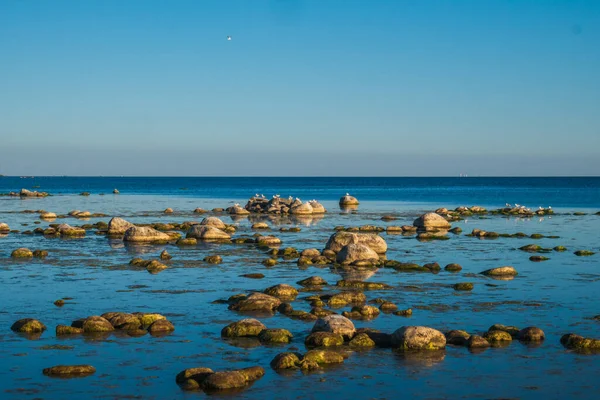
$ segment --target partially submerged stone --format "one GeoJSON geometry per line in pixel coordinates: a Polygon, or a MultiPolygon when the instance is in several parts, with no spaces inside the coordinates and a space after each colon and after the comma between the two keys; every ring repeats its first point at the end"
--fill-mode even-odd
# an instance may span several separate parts
{"type": "Polygon", "coordinates": [[[238,388],[241,388],[261,378],[265,373],[263,367],[252,367],[239,370],[213,373],[208,375],[199,385],[206,391],[215,391],[238,388]]]}
{"type": "Polygon", "coordinates": [[[467,332],[463,330],[452,330],[445,333],[446,342],[449,344],[460,346],[465,346],[470,336],[471,335],[467,332]]]}
{"type": "Polygon", "coordinates": [[[371,264],[376,264],[379,260],[379,255],[373,250],[369,247],[363,244],[358,243],[358,244],[351,243],[343,247],[338,253],[336,258],[336,262],[340,264],[345,265],[354,264],[358,262],[367,262],[371,264]]]}
{"type": "Polygon", "coordinates": [[[267,329],[265,325],[261,322],[255,319],[247,318],[230,324],[223,328],[221,332],[221,336],[230,338],[233,337],[254,337],[258,336],[261,332],[267,329]]]}
{"type": "Polygon", "coordinates": [[[564,347],[568,349],[579,350],[600,350],[600,340],[591,338],[586,338],[582,336],[570,333],[571,334],[566,334],[561,337],[560,342],[564,347]]]}
{"type": "Polygon", "coordinates": [[[77,334],[81,334],[83,333],[83,329],[64,325],[57,325],[56,330],[56,335],[59,336],[73,335],[77,334]]]}
{"type": "Polygon", "coordinates": [[[513,277],[517,275],[519,275],[518,274],[515,268],[511,266],[502,266],[504,267],[499,267],[486,270],[481,272],[481,274],[492,277],[513,277]]]}
{"type": "Polygon", "coordinates": [[[460,283],[457,283],[453,285],[453,289],[457,291],[469,291],[473,290],[474,286],[474,284],[470,282],[464,282],[460,283]]]}
{"type": "Polygon", "coordinates": [[[275,357],[270,363],[271,368],[275,370],[292,369],[298,367],[300,363],[300,355],[296,353],[290,352],[284,352],[286,353],[281,353],[275,356],[275,357]]]}
{"type": "Polygon", "coordinates": [[[441,215],[434,213],[427,213],[414,220],[413,224],[418,230],[425,231],[448,231],[451,227],[450,223],[443,217],[441,215]]]}
{"type": "Polygon", "coordinates": [[[357,198],[348,194],[346,194],[340,198],[339,203],[340,206],[355,206],[359,205],[359,202],[357,198]]]}
{"type": "Polygon", "coordinates": [[[21,319],[17,321],[11,326],[11,330],[22,333],[41,333],[47,329],[43,323],[36,319],[28,318],[24,318],[26,319],[21,319]]]}
{"type": "Polygon", "coordinates": [[[370,336],[366,333],[358,333],[350,340],[349,344],[351,347],[358,348],[368,348],[376,346],[376,342],[370,338],[370,336]]]}
{"type": "Polygon", "coordinates": [[[295,282],[299,285],[307,287],[322,286],[327,285],[327,281],[324,279],[320,277],[316,276],[312,276],[312,277],[307,278],[297,282],[295,282]]]}
{"type": "Polygon", "coordinates": [[[258,337],[261,343],[271,343],[269,344],[278,343],[289,343],[293,336],[288,330],[284,329],[266,329],[261,331],[258,337]]]}
{"type": "Polygon", "coordinates": [[[275,297],[266,294],[260,293],[253,293],[253,294],[230,305],[228,309],[236,311],[259,311],[273,313],[281,303],[281,300],[275,297]]]}
{"type": "Polygon", "coordinates": [[[171,236],[163,232],[161,232],[153,228],[145,226],[146,227],[140,227],[134,226],[126,230],[123,239],[125,242],[138,243],[166,243],[171,240],[171,236]]]}
{"type": "Polygon", "coordinates": [[[278,298],[282,300],[286,300],[289,301],[293,300],[297,297],[298,293],[297,289],[289,285],[285,284],[277,284],[279,285],[272,286],[266,289],[265,289],[264,293],[278,298]]]}
{"type": "Polygon", "coordinates": [[[344,339],[342,335],[338,333],[320,331],[314,332],[307,336],[305,340],[305,345],[308,347],[323,347],[338,346],[343,345],[344,339]]]}
{"type": "Polygon", "coordinates": [[[123,235],[130,228],[135,226],[134,224],[127,221],[119,217],[113,217],[108,224],[108,229],[107,234],[111,236],[118,236],[123,235]]]}
{"type": "Polygon", "coordinates": [[[512,341],[512,337],[511,334],[505,331],[501,330],[494,330],[490,331],[487,331],[483,336],[487,341],[491,343],[504,342],[508,342],[512,341]]]}
{"type": "Polygon", "coordinates": [[[226,224],[220,219],[218,217],[210,216],[212,217],[207,217],[203,219],[200,223],[201,226],[211,226],[219,229],[222,230],[226,228],[226,224]]]}
{"type": "Polygon", "coordinates": [[[341,354],[334,351],[329,350],[317,349],[313,349],[315,350],[310,350],[304,355],[303,360],[311,361],[320,364],[330,364],[343,363],[344,358],[341,354]]]}
{"type": "Polygon", "coordinates": [[[528,327],[523,329],[518,333],[517,337],[519,341],[526,342],[537,342],[545,340],[545,334],[540,328],[534,327],[528,327]]]}
{"type": "Polygon", "coordinates": [[[195,225],[187,232],[186,238],[193,238],[198,240],[207,241],[229,241],[231,237],[229,234],[218,228],[212,225],[195,225]]]}
{"type": "MultiPolygon", "coordinates": [[[[345,246],[352,244],[361,244],[368,247],[378,254],[384,254],[387,250],[387,244],[382,237],[374,233],[357,233],[341,231],[333,234],[329,239],[324,250],[330,250],[337,253],[345,246]]],[[[326,255],[324,251],[323,255],[326,255]]]]}
{"type": "Polygon", "coordinates": [[[472,349],[479,348],[485,348],[490,347],[490,344],[485,338],[478,335],[471,335],[467,341],[466,345],[467,347],[472,349]]]}
{"type": "Polygon", "coordinates": [[[26,248],[19,248],[12,251],[11,256],[13,258],[32,258],[34,253],[30,250],[26,248]]]}
{"type": "Polygon", "coordinates": [[[437,350],[445,348],[446,342],[445,336],[439,331],[432,328],[421,326],[404,326],[395,331],[392,335],[392,343],[393,347],[403,350],[437,350]]]}
{"type": "Polygon", "coordinates": [[[331,315],[318,319],[312,329],[312,332],[329,332],[342,335],[345,340],[350,340],[354,335],[356,331],[355,327],[351,320],[347,318],[340,315],[331,315]]]}
{"type": "Polygon", "coordinates": [[[330,297],[327,302],[330,307],[341,307],[345,306],[349,304],[361,304],[366,302],[366,296],[364,293],[357,291],[346,291],[339,293],[335,294],[330,297]]]}
{"type": "Polygon", "coordinates": [[[174,325],[169,321],[165,319],[161,320],[157,320],[151,324],[148,328],[148,332],[151,334],[154,334],[170,332],[174,331],[175,329],[174,325]]]}

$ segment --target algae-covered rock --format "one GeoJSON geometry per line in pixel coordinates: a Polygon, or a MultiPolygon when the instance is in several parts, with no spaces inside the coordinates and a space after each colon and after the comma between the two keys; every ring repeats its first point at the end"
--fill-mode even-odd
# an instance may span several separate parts
{"type": "Polygon", "coordinates": [[[329,284],[322,278],[317,276],[313,276],[308,278],[307,278],[297,282],[297,284],[302,286],[309,287],[319,286],[323,286],[329,284]]]}
{"type": "Polygon", "coordinates": [[[257,380],[263,377],[265,372],[263,368],[258,366],[232,371],[218,372],[209,375],[202,381],[201,386],[207,392],[244,387],[257,380]]]}
{"type": "Polygon", "coordinates": [[[151,324],[148,328],[148,332],[151,334],[156,334],[160,333],[171,332],[175,330],[175,328],[173,324],[169,321],[165,319],[161,319],[163,320],[157,320],[151,324]]]}
{"type": "Polygon", "coordinates": [[[350,340],[349,345],[352,347],[359,347],[364,348],[373,347],[377,344],[373,341],[367,333],[358,333],[350,340]]]}
{"type": "Polygon", "coordinates": [[[266,329],[261,331],[258,337],[261,343],[289,343],[293,336],[288,330],[284,329],[266,329]]]}
{"type": "Polygon", "coordinates": [[[504,342],[508,342],[512,341],[512,337],[511,334],[505,331],[499,330],[494,330],[490,331],[487,331],[483,336],[487,341],[491,343],[504,342]]]}
{"type": "Polygon", "coordinates": [[[79,321],[75,321],[72,323],[72,327],[79,328],[83,329],[84,333],[110,332],[115,330],[110,322],[106,319],[100,316],[91,316],[79,321]]]}
{"type": "Polygon", "coordinates": [[[32,258],[34,253],[30,250],[26,248],[19,248],[12,251],[11,256],[13,258],[32,258]]]}
{"type": "Polygon", "coordinates": [[[310,350],[304,355],[303,360],[311,361],[320,364],[330,364],[343,363],[344,358],[341,354],[334,351],[329,350],[317,349],[313,349],[315,350],[310,350]]]}
{"type": "Polygon", "coordinates": [[[338,346],[343,345],[344,339],[342,335],[338,333],[318,331],[319,332],[314,332],[307,336],[305,340],[305,345],[308,347],[323,347],[338,346]]]}
{"type": "Polygon", "coordinates": [[[93,374],[97,371],[93,366],[89,365],[58,365],[52,367],[43,369],[43,374],[49,376],[55,376],[63,378],[72,377],[79,377],[88,376],[93,374]]]}
{"type": "Polygon", "coordinates": [[[574,252],[574,254],[577,256],[591,256],[595,254],[596,253],[588,250],[579,250],[574,252]]]}
{"type": "Polygon", "coordinates": [[[453,285],[453,289],[457,291],[469,291],[473,290],[474,286],[474,284],[470,282],[464,282],[460,283],[457,283],[453,285]]]}
{"type": "Polygon", "coordinates": [[[155,321],[160,320],[166,320],[166,317],[160,314],[156,313],[147,313],[135,312],[137,313],[133,313],[139,320],[141,324],[143,327],[147,327],[153,324],[155,321]]]}
{"type": "Polygon", "coordinates": [[[223,261],[221,256],[219,255],[212,255],[204,258],[204,261],[210,264],[219,264],[223,261]]]}
{"type": "Polygon", "coordinates": [[[201,382],[209,375],[214,373],[213,369],[202,367],[197,367],[193,368],[189,368],[182,371],[176,376],[176,383],[182,383],[190,379],[201,382]]]}
{"type": "Polygon", "coordinates": [[[356,291],[347,291],[332,295],[327,302],[330,307],[341,307],[345,306],[349,304],[361,304],[366,302],[366,296],[364,293],[356,291]]]}
{"type": "Polygon", "coordinates": [[[11,330],[22,333],[41,333],[47,329],[43,323],[36,319],[28,318],[24,318],[26,319],[21,319],[17,321],[11,326],[11,330]]]}
{"type": "Polygon", "coordinates": [[[506,332],[514,338],[518,336],[520,330],[518,327],[512,326],[508,326],[501,324],[495,324],[488,328],[488,332],[497,331],[502,331],[506,332]]]}
{"type": "Polygon", "coordinates": [[[300,355],[297,353],[289,352],[285,352],[277,355],[275,357],[270,363],[271,368],[275,370],[279,370],[297,368],[300,363],[300,355]]]}
{"type": "Polygon", "coordinates": [[[443,268],[447,271],[452,272],[458,272],[462,270],[462,266],[458,264],[454,263],[450,263],[452,264],[448,264],[443,268]]]}
{"type": "Polygon", "coordinates": [[[281,300],[273,296],[261,293],[254,293],[249,296],[245,298],[230,304],[229,309],[236,311],[251,311],[266,312],[273,313],[281,303],[281,300]]]}
{"type": "Polygon", "coordinates": [[[73,335],[77,334],[81,334],[83,333],[83,329],[64,325],[57,325],[56,330],[56,335],[59,336],[73,335]]]}
{"type": "Polygon", "coordinates": [[[230,324],[223,328],[221,332],[221,337],[254,337],[258,336],[261,332],[267,329],[265,325],[259,321],[251,318],[247,318],[230,324]]]}
{"type": "Polygon", "coordinates": [[[571,334],[566,334],[561,337],[560,342],[564,347],[568,349],[581,350],[600,350],[600,340],[596,339],[588,338],[578,335],[570,333],[571,334]]]}
{"type": "Polygon", "coordinates": [[[540,328],[534,327],[528,327],[519,331],[517,337],[519,341],[526,342],[537,342],[545,340],[545,334],[540,328]]]}
{"type": "Polygon", "coordinates": [[[392,346],[398,349],[405,350],[437,350],[445,348],[446,342],[445,336],[439,331],[432,328],[421,326],[404,326],[395,331],[392,335],[392,346]]]}

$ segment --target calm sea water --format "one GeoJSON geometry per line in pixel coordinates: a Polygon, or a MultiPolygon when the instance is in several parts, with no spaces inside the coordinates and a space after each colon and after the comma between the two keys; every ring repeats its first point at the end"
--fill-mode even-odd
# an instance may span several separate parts
{"type": "MultiPolygon", "coordinates": [[[[330,266],[299,268],[294,259],[266,269],[260,262],[268,256],[253,246],[201,244],[187,249],[172,246],[128,246],[89,231],[85,238],[70,240],[52,239],[15,233],[0,238],[0,384],[0,398],[59,399],[70,397],[167,399],[204,397],[204,393],[183,393],[175,383],[175,374],[186,368],[200,366],[220,370],[262,365],[267,375],[236,397],[243,398],[308,399],[349,398],[451,398],[594,399],[600,397],[600,355],[584,355],[565,350],[558,341],[562,334],[571,332],[600,339],[600,322],[590,318],[600,313],[600,239],[600,182],[599,178],[26,178],[0,177],[0,193],[26,188],[47,191],[56,195],[42,199],[0,198],[0,220],[21,231],[49,225],[34,214],[19,213],[26,209],[43,209],[63,214],[75,209],[121,216],[135,223],[191,221],[203,218],[192,213],[193,208],[225,207],[260,193],[322,200],[329,212],[323,218],[266,220],[285,246],[323,248],[335,225],[409,225],[422,212],[444,206],[483,205],[493,209],[509,202],[534,207],[551,205],[558,213],[551,217],[521,218],[494,216],[470,218],[453,224],[468,232],[475,228],[506,233],[524,232],[560,236],[556,239],[514,239],[481,240],[453,234],[448,241],[420,242],[413,237],[382,234],[389,246],[387,258],[422,263],[438,261],[442,266],[455,261],[463,266],[461,273],[401,273],[381,268],[367,280],[391,284],[394,289],[366,292],[368,299],[383,297],[415,312],[411,318],[383,314],[371,321],[355,321],[356,327],[372,327],[389,333],[404,325],[427,325],[441,330],[461,329],[480,334],[494,323],[541,327],[548,337],[540,346],[527,346],[518,342],[476,353],[451,345],[443,353],[396,354],[387,348],[353,352],[343,365],[310,374],[277,374],[268,365],[277,353],[293,349],[305,353],[304,339],[314,324],[290,319],[280,314],[260,319],[270,328],[286,328],[295,335],[291,345],[241,348],[219,338],[221,328],[243,317],[212,301],[282,283],[294,285],[298,280],[318,274],[334,285],[344,274],[330,266]],[[53,332],[56,325],[109,311],[153,311],[167,315],[177,330],[165,338],[111,336],[103,341],[80,337],[59,340],[53,332]],[[88,363],[97,367],[97,374],[81,379],[59,380],[42,376],[42,369],[56,364],[88,363]],[[127,264],[132,257],[155,258],[165,247],[173,256],[168,269],[156,275],[133,269],[127,264]],[[38,318],[50,328],[37,340],[27,340],[8,329],[17,318],[38,318]],[[549,261],[534,264],[518,247],[534,242],[544,247],[567,246],[568,252],[548,254],[549,261]],[[484,269],[512,264],[520,273],[513,281],[498,281],[479,275],[484,269]],[[10,259],[10,252],[18,247],[49,250],[48,259],[18,262],[10,259]],[[341,212],[336,201],[347,191],[362,201],[356,214],[341,212]],[[201,261],[208,254],[221,254],[225,262],[214,267],[201,261]],[[454,292],[451,287],[456,282],[474,282],[473,292],[454,292]],[[599,253],[590,257],[576,257],[572,252],[583,248],[599,253]],[[239,275],[260,271],[266,278],[252,281],[239,275]],[[73,297],[62,309],[52,304],[61,297],[73,297]],[[280,227],[300,226],[300,233],[278,232],[280,227]],[[398,221],[382,222],[381,215],[395,213],[398,221]],[[176,212],[169,216],[161,212],[171,206],[176,212]],[[46,347],[55,345],[70,346],[62,350],[46,347]],[[83,190],[93,193],[88,197],[78,196],[83,190]],[[115,187],[123,193],[117,196],[110,194],[115,187]]],[[[237,226],[236,236],[253,233],[249,227],[260,217],[237,218],[221,215],[223,221],[237,226]]],[[[104,218],[81,221],[69,218],[56,220],[74,225],[109,220],[104,218]]],[[[293,308],[307,311],[311,309],[301,293],[293,308]]],[[[323,293],[339,292],[335,286],[327,286],[323,293]]]]}

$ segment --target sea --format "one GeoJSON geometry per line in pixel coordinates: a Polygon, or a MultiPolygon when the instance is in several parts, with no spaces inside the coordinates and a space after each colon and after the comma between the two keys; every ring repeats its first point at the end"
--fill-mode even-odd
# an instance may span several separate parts
{"type": "MultiPolygon", "coordinates": [[[[212,398],[271,399],[389,399],[401,397],[431,399],[479,398],[484,399],[600,399],[600,353],[565,350],[559,338],[568,332],[600,340],[600,177],[373,177],[0,177],[0,223],[7,223],[13,231],[0,237],[0,399],[120,398],[171,399],[205,397],[203,391],[185,392],[175,382],[176,373],[191,367],[208,367],[217,372],[261,365],[266,375],[241,391],[209,394],[212,398]],[[551,216],[472,215],[451,223],[463,234],[448,234],[448,240],[418,241],[415,236],[381,233],[388,246],[387,259],[423,264],[437,262],[443,268],[439,273],[400,272],[384,267],[358,279],[390,285],[389,289],[364,291],[369,302],[382,298],[414,313],[409,317],[383,313],[371,320],[353,320],[355,326],[391,333],[404,326],[427,326],[443,331],[458,329],[481,336],[492,324],[542,328],[546,340],[536,344],[518,342],[477,351],[450,345],[443,351],[400,352],[389,348],[350,349],[347,345],[335,350],[346,355],[344,363],[305,373],[298,370],[279,372],[270,368],[270,361],[282,351],[307,352],[304,341],[315,323],[293,319],[279,313],[258,318],[269,328],[285,328],[294,335],[289,345],[262,345],[253,341],[235,342],[221,339],[220,331],[226,325],[249,316],[229,310],[222,301],[235,294],[249,294],[283,282],[300,289],[296,282],[313,275],[322,277],[330,284],[317,291],[302,291],[292,305],[297,310],[311,311],[305,296],[342,292],[335,282],[349,278],[348,272],[333,265],[298,266],[295,259],[279,259],[275,266],[265,267],[266,251],[254,245],[201,243],[192,247],[179,247],[173,244],[133,246],[88,229],[85,238],[59,239],[24,233],[53,223],[92,224],[118,216],[134,223],[178,223],[216,216],[237,229],[233,237],[253,236],[252,224],[262,220],[270,225],[268,233],[282,239],[282,247],[323,249],[329,237],[340,227],[411,225],[418,216],[441,207],[480,206],[493,211],[509,204],[554,210],[551,216]],[[102,338],[79,335],[67,338],[55,336],[55,326],[110,311],[162,313],[175,325],[175,332],[163,337],[131,337],[118,332],[102,338]],[[255,195],[316,199],[328,209],[326,215],[302,218],[255,215],[240,217],[210,210],[245,203],[255,195]],[[91,364],[97,373],[83,378],[57,379],[42,375],[43,368],[64,364],[91,364]],[[39,318],[48,328],[40,337],[29,338],[10,331],[11,324],[22,318],[39,318]],[[129,265],[131,258],[156,259],[165,248],[173,257],[157,275],[129,265]],[[533,243],[548,249],[563,245],[567,251],[543,253],[549,260],[533,263],[520,247],[533,243]],[[512,265],[519,273],[513,280],[496,280],[480,274],[484,269],[512,265]],[[13,260],[9,254],[18,247],[48,250],[46,259],[13,260]],[[506,234],[525,233],[527,237],[476,238],[468,235],[474,228],[506,234]],[[46,198],[19,198],[5,195],[23,188],[51,193],[46,198]],[[358,198],[360,204],[356,210],[341,209],[337,201],[347,193],[358,198]],[[74,209],[107,215],[83,220],[66,215],[74,209]],[[27,210],[56,212],[56,221],[45,221],[27,210]],[[215,266],[202,261],[207,255],[222,255],[223,262],[215,266]],[[454,283],[473,282],[473,291],[454,291],[454,283]],[[463,266],[458,274],[443,270],[451,262],[463,266]],[[262,272],[264,279],[249,279],[241,275],[262,272]],[[573,253],[585,249],[596,253],[582,258],[573,253]],[[194,214],[197,207],[209,210],[205,215],[194,214]],[[65,298],[65,306],[56,307],[54,301],[65,298]],[[396,220],[381,220],[390,214],[396,220]]],[[[351,310],[349,306],[333,310],[339,313],[351,310]]]]}

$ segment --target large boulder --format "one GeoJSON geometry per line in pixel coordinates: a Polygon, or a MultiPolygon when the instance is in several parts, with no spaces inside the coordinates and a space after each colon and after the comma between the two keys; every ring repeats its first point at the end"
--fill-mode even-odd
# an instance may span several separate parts
{"type": "Polygon", "coordinates": [[[298,294],[298,290],[290,285],[286,284],[278,284],[265,289],[264,293],[268,294],[268,295],[276,297],[282,300],[292,301],[296,298],[298,294]]]}
{"type": "Polygon", "coordinates": [[[117,236],[123,235],[129,228],[135,227],[135,225],[119,217],[113,217],[108,224],[108,235],[117,236]]]}
{"type": "MultiPolygon", "coordinates": [[[[194,225],[188,232],[186,236],[188,238],[194,238],[198,240],[207,241],[227,241],[231,238],[229,234],[214,226],[210,225],[194,225]]],[[[208,218],[214,218],[213,216],[208,218]]]]}
{"type": "Polygon", "coordinates": [[[343,316],[334,314],[335,315],[329,315],[322,318],[318,319],[312,329],[312,332],[329,332],[341,335],[343,336],[345,340],[349,340],[355,335],[356,331],[355,327],[351,320],[343,316]]]}
{"type": "Polygon", "coordinates": [[[42,332],[46,330],[46,326],[38,320],[30,318],[25,318],[27,319],[22,319],[17,321],[11,326],[11,330],[22,333],[38,333],[42,332]]]}
{"type": "Polygon", "coordinates": [[[322,214],[326,212],[326,210],[322,204],[315,200],[312,200],[308,202],[312,208],[312,213],[315,214],[322,214]]]}
{"type": "Polygon", "coordinates": [[[10,228],[8,224],[4,223],[0,223],[0,234],[8,233],[10,232],[10,228]]]}
{"type": "Polygon", "coordinates": [[[205,217],[200,223],[200,225],[205,226],[211,226],[222,230],[226,228],[225,224],[222,220],[217,217],[205,217]]]}
{"type": "Polygon", "coordinates": [[[33,257],[33,253],[30,249],[24,248],[19,248],[12,251],[11,256],[13,258],[31,258],[33,257]]]}
{"type": "Polygon", "coordinates": [[[241,388],[261,378],[265,372],[263,368],[257,366],[234,371],[218,372],[208,375],[201,383],[201,387],[206,391],[216,391],[237,388],[241,388]]]}
{"type": "Polygon", "coordinates": [[[442,231],[449,230],[451,227],[450,223],[443,217],[441,215],[434,213],[427,213],[414,220],[413,224],[418,230],[423,231],[442,231]]]}
{"type": "Polygon", "coordinates": [[[443,333],[432,328],[421,326],[404,326],[395,331],[392,335],[392,346],[399,349],[406,350],[437,350],[445,348],[446,343],[446,339],[443,333]]]}
{"type": "Polygon", "coordinates": [[[226,209],[227,212],[232,215],[249,215],[250,213],[249,211],[236,204],[236,205],[233,206],[226,209]]]}
{"type": "Polygon", "coordinates": [[[379,260],[379,255],[373,250],[369,247],[365,245],[361,244],[354,244],[352,243],[345,246],[337,253],[336,262],[342,264],[347,265],[359,261],[375,263],[379,260]]]}
{"type": "Polygon", "coordinates": [[[373,233],[357,233],[341,231],[333,234],[328,241],[325,248],[327,250],[331,250],[337,253],[345,246],[352,243],[355,244],[362,244],[367,246],[379,254],[384,254],[387,250],[387,244],[381,236],[373,233]]]}

